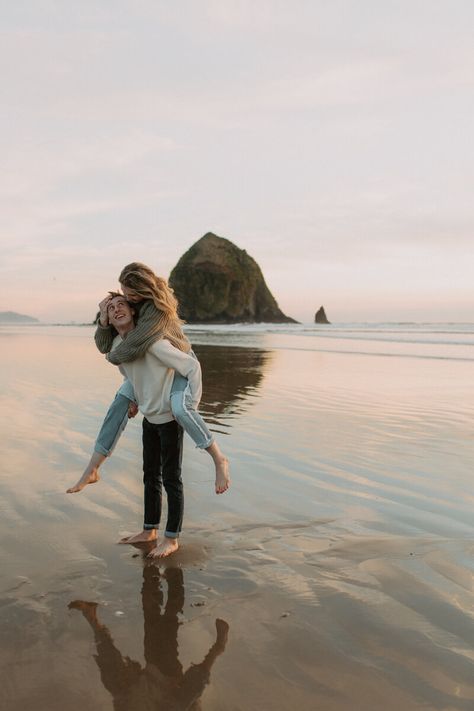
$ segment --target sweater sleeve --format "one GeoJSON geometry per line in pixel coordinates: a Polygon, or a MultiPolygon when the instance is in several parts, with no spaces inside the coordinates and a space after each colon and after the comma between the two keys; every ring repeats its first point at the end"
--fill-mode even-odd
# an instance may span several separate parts
{"type": "Polygon", "coordinates": [[[166,366],[173,369],[188,379],[191,397],[195,405],[199,402],[202,392],[202,376],[200,363],[195,356],[184,352],[176,348],[167,339],[161,339],[153,344],[148,351],[160,360],[166,366]]]}
{"type": "Polygon", "coordinates": [[[128,333],[126,337],[108,356],[108,360],[113,364],[118,365],[124,362],[129,362],[144,356],[146,352],[161,336],[159,324],[159,313],[152,301],[146,301],[141,308],[139,317],[133,330],[128,333]]]}
{"type": "Polygon", "coordinates": [[[114,335],[110,326],[104,327],[98,325],[95,333],[94,338],[96,345],[98,349],[101,353],[107,353],[111,350],[113,341],[114,339],[114,335]]]}

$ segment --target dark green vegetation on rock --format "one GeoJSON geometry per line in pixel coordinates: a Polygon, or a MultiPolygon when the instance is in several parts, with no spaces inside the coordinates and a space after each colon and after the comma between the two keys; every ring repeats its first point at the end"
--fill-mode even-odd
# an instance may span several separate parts
{"type": "Polygon", "coordinates": [[[38,319],[27,315],[25,315],[10,311],[0,312],[0,323],[38,323],[38,319]]]}
{"type": "Polygon", "coordinates": [[[267,286],[260,268],[253,258],[230,241],[211,233],[207,233],[190,248],[180,259],[170,274],[169,282],[179,301],[181,318],[190,323],[226,323],[249,322],[296,323],[296,321],[282,313],[267,286]]]}

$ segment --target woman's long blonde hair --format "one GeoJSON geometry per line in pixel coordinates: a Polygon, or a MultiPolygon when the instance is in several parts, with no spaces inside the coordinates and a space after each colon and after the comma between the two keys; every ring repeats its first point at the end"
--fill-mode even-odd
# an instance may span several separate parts
{"type": "Polygon", "coordinates": [[[124,267],[119,277],[119,282],[124,286],[132,290],[139,296],[145,300],[152,300],[158,312],[159,317],[156,326],[156,331],[160,333],[162,338],[167,338],[176,348],[188,353],[191,346],[182,329],[183,322],[178,316],[178,302],[172,290],[165,279],[158,276],[145,263],[133,262],[124,267]]]}

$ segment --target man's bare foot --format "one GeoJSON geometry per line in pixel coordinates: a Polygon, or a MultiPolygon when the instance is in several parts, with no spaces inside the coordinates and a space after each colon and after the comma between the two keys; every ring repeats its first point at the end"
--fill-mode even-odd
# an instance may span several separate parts
{"type": "Polygon", "coordinates": [[[80,492],[86,485],[95,483],[99,481],[100,477],[97,469],[93,469],[89,471],[86,470],[82,476],[77,483],[73,486],[67,489],[67,493],[73,493],[80,492]]]}
{"type": "Polygon", "coordinates": [[[229,472],[229,463],[227,457],[223,457],[216,465],[216,471],[215,490],[216,494],[221,494],[225,492],[229,487],[231,482],[229,472]]]}
{"type": "Polygon", "coordinates": [[[162,541],[160,541],[154,549],[148,554],[147,558],[161,558],[166,557],[176,551],[179,547],[178,540],[174,538],[165,537],[162,541]]]}
{"type": "Polygon", "coordinates": [[[157,536],[156,529],[147,529],[135,534],[130,535],[123,538],[118,541],[119,544],[125,544],[144,543],[156,540],[157,536]]]}

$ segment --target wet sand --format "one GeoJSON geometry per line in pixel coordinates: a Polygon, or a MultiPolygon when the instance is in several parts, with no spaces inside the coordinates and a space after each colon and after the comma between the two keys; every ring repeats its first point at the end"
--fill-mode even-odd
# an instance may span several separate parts
{"type": "Polygon", "coordinates": [[[187,441],[184,462],[186,501],[185,525],[178,554],[158,565],[146,563],[146,548],[114,545],[120,536],[141,527],[140,419],[131,422],[98,483],[75,495],[64,494],[85,465],[103,414],[121,378],[96,355],[89,329],[5,329],[0,335],[3,467],[0,483],[0,645],[2,710],[199,709],[204,711],[309,710],[473,709],[474,705],[473,482],[474,365],[470,362],[326,352],[292,347],[296,340],[266,338],[253,346],[213,345],[197,336],[194,343],[205,373],[202,410],[232,462],[233,489],[221,497],[213,495],[211,463],[187,441]]]}

